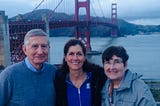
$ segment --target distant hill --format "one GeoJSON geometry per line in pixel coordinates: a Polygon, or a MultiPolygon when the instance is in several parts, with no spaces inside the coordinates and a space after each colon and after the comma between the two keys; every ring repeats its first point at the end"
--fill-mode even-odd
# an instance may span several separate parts
{"type": "MultiPolygon", "coordinates": [[[[69,20],[74,20],[74,15],[68,15],[65,13],[53,13],[53,11],[48,9],[40,9],[38,10],[24,14],[20,14],[16,16],[9,19],[11,21],[18,19],[27,20],[42,20],[42,17],[45,16],[49,16],[50,18],[50,20],[60,21],[62,20],[71,21],[69,20]]],[[[127,22],[122,19],[118,19],[119,31],[119,36],[129,35],[144,34],[160,33],[160,25],[147,25],[147,26],[132,24],[127,22]]],[[[110,36],[110,28],[105,26],[95,25],[96,26],[91,26],[91,36],[98,36],[103,37],[110,36]]],[[[50,31],[50,36],[74,36],[74,32],[73,28],[59,28],[50,31]]],[[[91,21],[98,21],[109,22],[110,19],[109,18],[99,17],[92,17],[91,15],[91,21]]],[[[86,17],[84,15],[80,15],[80,20],[85,20],[86,17]]]]}

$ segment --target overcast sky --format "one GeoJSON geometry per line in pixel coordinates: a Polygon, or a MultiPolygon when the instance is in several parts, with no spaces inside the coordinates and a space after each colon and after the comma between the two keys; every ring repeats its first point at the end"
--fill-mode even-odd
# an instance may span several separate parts
{"type": "MultiPolygon", "coordinates": [[[[90,0],[91,4],[90,6],[91,10],[91,15],[110,17],[111,11],[111,3],[117,3],[118,15],[118,17],[123,18],[136,18],[134,17],[141,18],[148,18],[152,17],[156,18],[160,18],[160,0],[90,0]]],[[[12,17],[17,15],[18,14],[25,14],[25,13],[33,11],[36,7],[42,0],[0,0],[0,10],[4,10],[6,15],[9,17],[12,17]]],[[[52,9],[56,6],[60,0],[44,0],[43,4],[42,2],[43,7],[38,7],[40,8],[38,9],[47,7],[48,8],[52,8],[52,9]],[[54,4],[54,7],[53,6],[54,4]]],[[[64,4],[62,2],[61,6],[64,7],[64,5],[67,7],[68,11],[72,10],[71,13],[75,12],[74,11],[74,0],[64,0],[62,1],[66,3],[64,4]],[[68,5],[69,3],[69,7],[68,5]],[[73,4],[73,8],[72,6],[73,4]]],[[[81,1],[86,1],[84,0],[78,0],[81,1]]]]}

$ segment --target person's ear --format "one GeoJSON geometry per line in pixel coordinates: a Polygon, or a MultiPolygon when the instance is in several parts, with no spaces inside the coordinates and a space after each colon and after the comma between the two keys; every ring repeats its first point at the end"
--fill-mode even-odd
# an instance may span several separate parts
{"type": "Polygon", "coordinates": [[[124,67],[128,67],[128,61],[126,61],[124,65],[124,67]]]}
{"type": "Polygon", "coordinates": [[[64,54],[64,61],[67,62],[66,57],[64,54]]]}
{"type": "Polygon", "coordinates": [[[25,49],[27,49],[25,45],[23,43],[22,48],[22,49],[25,55],[27,55],[27,50],[25,49]]]}

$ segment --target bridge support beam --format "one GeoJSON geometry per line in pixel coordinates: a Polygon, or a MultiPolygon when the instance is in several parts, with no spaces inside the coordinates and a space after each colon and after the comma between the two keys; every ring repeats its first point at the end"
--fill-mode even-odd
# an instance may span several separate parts
{"type": "MultiPolygon", "coordinates": [[[[46,22],[45,23],[45,29],[42,29],[45,31],[46,30],[47,35],[48,33],[48,39],[50,36],[50,32],[49,19],[45,13],[43,16],[42,14],[42,21],[46,22]]],[[[50,57],[51,59],[51,53],[49,51],[48,60],[49,64],[51,62],[50,57]]]]}
{"type": "Polygon", "coordinates": [[[9,35],[9,31],[8,18],[9,17],[5,16],[5,12],[4,11],[0,11],[0,65],[2,65],[6,67],[7,66],[11,64],[10,57],[11,59],[10,55],[11,57],[10,52],[10,48],[9,35]]]}
{"type": "MultiPolygon", "coordinates": [[[[115,3],[114,2],[111,6],[111,23],[117,26],[118,26],[117,12],[117,4],[115,3]]],[[[118,28],[119,27],[115,28],[116,27],[112,28],[111,33],[112,38],[113,37],[117,37],[118,35],[118,28]]]]}
{"type": "Polygon", "coordinates": [[[90,18],[90,0],[88,0],[80,2],[79,0],[75,0],[75,20],[78,24],[79,18],[79,10],[82,6],[83,7],[86,9],[86,18],[87,26],[86,26],[82,28],[81,29],[77,23],[77,26],[75,26],[75,38],[77,39],[79,39],[85,44],[86,48],[86,49],[89,53],[91,51],[90,38],[90,28],[89,24],[90,18]],[[83,34],[82,32],[83,29],[83,34]]]}

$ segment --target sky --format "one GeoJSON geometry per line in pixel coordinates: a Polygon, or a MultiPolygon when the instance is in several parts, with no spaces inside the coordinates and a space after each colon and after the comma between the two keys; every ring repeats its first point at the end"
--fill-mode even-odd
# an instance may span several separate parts
{"type": "MultiPolygon", "coordinates": [[[[133,19],[137,21],[135,22],[140,22],[144,20],[145,17],[147,19],[145,20],[147,23],[148,18],[155,18],[156,20],[160,20],[160,0],[90,0],[91,3],[90,4],[91,15],[93,16],[97,16],[110,17],[111,13],[111,4],[113,3],[117,3],[117,14],[119,18],[123,18],[129,20],[133,19]]],[[[38,5],[43,0],[0,0],[0,10],[6,11],[5,12],[5,13],[9,18],[15,16],[19,14],[24,14],[33,11],[38,5]]],[[[76,0],[63,0],[63,1],[59,7],[56,9],[63,12],[65,10],[67,10],[68,14],[74,14],[74,1],[76,0]],[[69,3],[69,7],[68,5],[69,3]],[[64,8],[61,8],[62,7],[64,8]]],[[[47,8],[54,10],[56,6],[61,0],[44,0],[44,1],[38,8],[38,9],[47,8]]],[[[84,10],[82,8],[81,12],[82,14],[84,10]]],[[[84,0],[78,0],[81,1],[86,1],[84,0]]]]}

